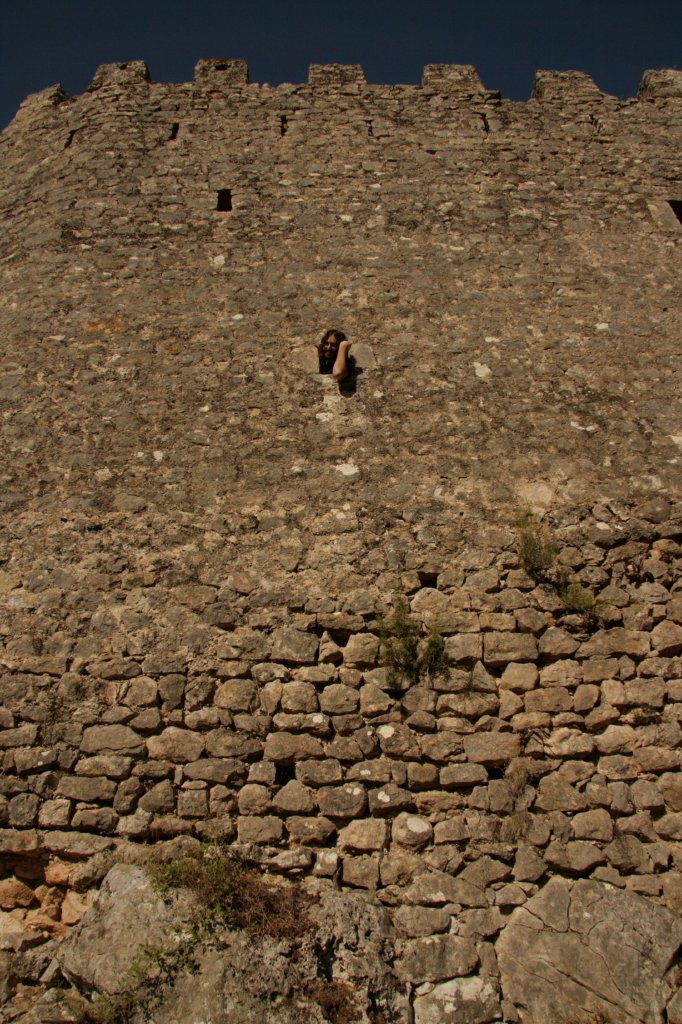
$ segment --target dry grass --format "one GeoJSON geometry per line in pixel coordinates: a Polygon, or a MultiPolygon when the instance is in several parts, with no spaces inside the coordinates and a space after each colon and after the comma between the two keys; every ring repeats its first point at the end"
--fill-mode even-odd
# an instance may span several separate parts
{"type": "Polygon", "coordinates": [[[183,889],[191,892],[197,907],[198,924],[204,928],[220,925],[246,931],[254,935],[294,940],[313,926],[307,912],[311,900],[295,885],[275,885],[266,881],[256,870],[248,867],[219,847],[207,847],[196,857],[180,859],[166,865],[155,865],[150,868],[155,885],[162,893],[175,889],[183,889]]]}

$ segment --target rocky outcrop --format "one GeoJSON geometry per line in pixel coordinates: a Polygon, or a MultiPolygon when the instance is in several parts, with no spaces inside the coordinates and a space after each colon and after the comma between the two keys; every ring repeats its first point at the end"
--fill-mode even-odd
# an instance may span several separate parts
{"type": "Polygon", "coordinates": [[[515,909],[496,947],[503,991],[524,1022],[539,1024],[550,1019],[558,1024],[601,1019],[616,1024],[658,1024],[678,1017],[665,1011],[679,989],[679,956],[682,943],[682,922],[679,917],[634,894],[622,892],[597,881],[570,881],[554,878],[523,907],[515,909]]]}
{"type": "Polygon", "coordinates": [[[97,1008],[98,996],[113,997],[109,1012],[116,1013],[117,1001],[143,988],[128,1004],[136,1020],[143,1017],[147,999],[158,1024],[198,1024],[209,1019],[217,1024],[258,1024],[303,1024],[304,1020],[321,1024],[343,1010],[344,1019],[371,1022],[381,1012],[388,1021],[402,1018],[407,1004],[394,969],[393,929],[388,911],[356,894],[340,893],[320,882],[307,885],[308,908],[299,923],[299,936],[284,938],[216,927],[197,930],[192,897],[174,892],[162,898],[145,868],[119,863],[108,872],[96,901],[57,952],[60,973],[97,1008]],[[157,978],[160,954],[167,954],[168,970],[157,978]]]}

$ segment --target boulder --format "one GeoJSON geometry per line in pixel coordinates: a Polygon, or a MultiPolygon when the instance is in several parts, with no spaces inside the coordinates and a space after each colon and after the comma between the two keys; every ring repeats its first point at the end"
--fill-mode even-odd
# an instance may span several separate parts
{"type": "Polygon", "coordinates": [[[145,945],[162,945],[168,941],[168,935],[174,919],[174,908],[154,889],[149,873],[136,865],[117,864],[108,873],[92,906],[71,933],[58,947],[57,958],[63,974],[82,991],[96,991],[114,996],[130,987],[130,971],[136,957],[145,945]]]}
{"type": "Polygon", "coordinates": [[[682,921],[670,911],[641,897],[594,880],[569,881],[556,876],[525,905],[513,911],[508,924],[496,944],[503,994],[514,1004],[523,1019],[567,1023],[585,1019],[586,1010],[592,1019],[608,1020],[612,1024],[629,1024],[659,1021],[675,987],[673,966],[682,936],[682,921]]]}

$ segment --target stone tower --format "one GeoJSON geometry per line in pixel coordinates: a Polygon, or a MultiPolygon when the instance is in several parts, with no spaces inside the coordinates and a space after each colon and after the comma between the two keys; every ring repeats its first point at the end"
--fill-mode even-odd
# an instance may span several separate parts
{"type": "MultiPolygon", "coordinates": [[[[369,86],[358,66],[312,66],[307,85],[251,85],[243,60],[203,60],[189,84],[155,84],[142,61],[103,66],[82,97],[53,88],[28,98],[0,139],[2,426],[0,577],[0,745],[4,758],[0,810],[4,877],[32,891],[4,899],[15,954],[48,931],[41,893],[58,905],[89,871],[94,885],[122,849],[180,838],[224,840],[269,869],[364,893],[392,918],[404,1020],[543,1020],[553,991],[576,1017],[589,1003],[568,939],[600,958],[605,950],[581,931],[585,908],[601,900],[607,932],[632,937],[644,919],[661,953],[637,947],[642,975],[593,980],[591,1011],[619,1020],[682,1019],[674,984],[682,812],[679,778],[682,628],[679,404],[682,72],[646,71],[636,100],[608,97],[583,73],[539,71],[528,102],[505,101],[468,66],[427,65],[420,86],[369,86]],[[341,388],[319,373],[315,343],[329,326],[344,330],[352,342],[356,370],[341,388]],[[439,664],[393,665],[400,629],[440,651],[439,664]],[[515,965],[530,918],[543,921],[540,940],[515,965]],[[563,947],[555,908],[576,907],[563,947]],[[544,546],[548,564],[533,563],[522,543],[544,546]],[[551,957],[563,966],[538,982],[537,965],[551,957]],[[569,991],[558,975],[577,971],[569,991]]],[[[28,970],[16,956],[8,968],[7,999],[28,970]]]]}

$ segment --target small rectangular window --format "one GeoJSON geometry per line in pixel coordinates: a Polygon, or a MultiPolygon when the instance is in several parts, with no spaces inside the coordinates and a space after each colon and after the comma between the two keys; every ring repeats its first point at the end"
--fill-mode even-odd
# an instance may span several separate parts
{"type": "Polygon", "coordinates": [[[217,195],[217,204],[216,209],[221,212],[228,212],[232,211],[232,195],[230,189],[219,189],[217,195]]]}

